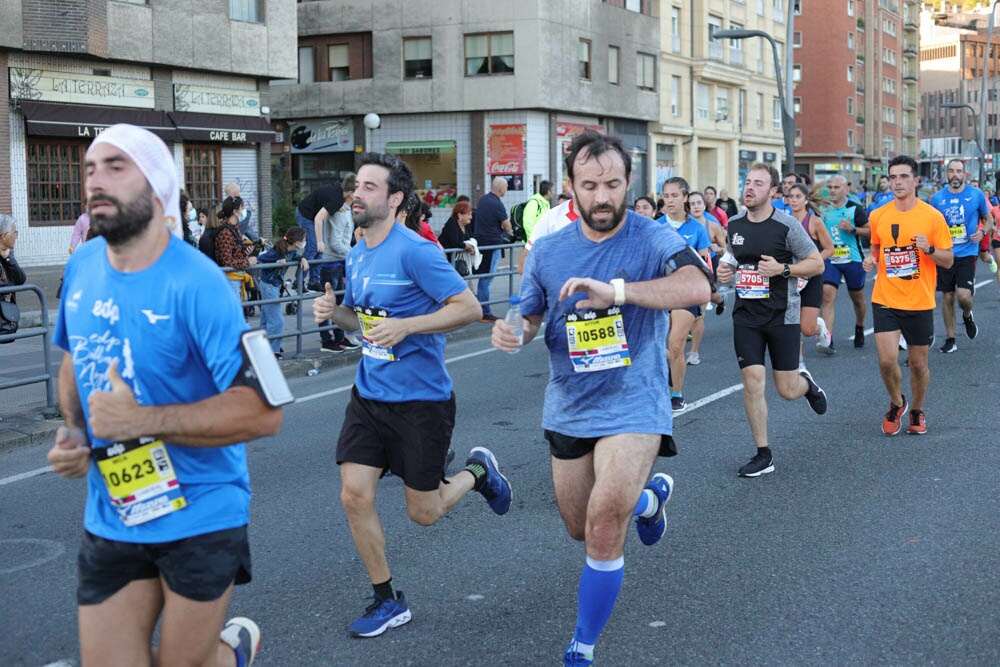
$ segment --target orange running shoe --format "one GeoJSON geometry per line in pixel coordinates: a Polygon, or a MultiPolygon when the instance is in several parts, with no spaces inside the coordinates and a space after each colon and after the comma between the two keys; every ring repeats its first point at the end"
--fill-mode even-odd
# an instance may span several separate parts
{"type": "Polygon", "coordinates": [[[910,423],[908,429],[908,434],[922,435],[927,433],[927,427],[924,412],[918,409],[910,410],[910,423]]]}
{"type": "Polygon", "coordinates": [[[882,426],[883,433],[888,436],[892,436],[901,432],[903,428],[902,415],[906,413],[908,408],[908,403],[904,395],[902,406],[897,406],[891,402],[890,407],[885,416],[882,426]]]}

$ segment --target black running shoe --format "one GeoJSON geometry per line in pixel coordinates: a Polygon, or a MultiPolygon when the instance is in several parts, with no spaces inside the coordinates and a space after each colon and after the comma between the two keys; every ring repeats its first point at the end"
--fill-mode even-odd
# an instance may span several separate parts
{"type": "Polygon", "coordinates": [[[963,317],[963,319],[967,335],[970,340],[975,339],[978,334],[978,327],[975,321],[972,313],[970,311],[970,315],[967,317],[963,317]]]}
{"type": "Polygon", "coordinates": [[[940,352],[947,354],[957,351],[957,347],[955,338],[946,338],[945,342],[941,348],[940,347],[940,352]]]}
{"type": "Polygon", "coordinates": [[[763,453],[759,450],[750,461],[739,469],[738,475],[742,477],[755,477],[774,471],[773,458],[770,453],[763,453]]]}
{"type": "Polygon", "coordinates": [[[824,390],[819,387],[814,381],[809,371],[805,369],[798,372],[807,382],[809,387],[805,395],[811,407],[816,414],[823,415],[827,410],[827,397],[824,390]]]}
{"type": "Polygon", "coordinates": [[[864,327],[860,326],[855,326],[853,343],[855,348],[863,348],[865,343],[864,327]]]}

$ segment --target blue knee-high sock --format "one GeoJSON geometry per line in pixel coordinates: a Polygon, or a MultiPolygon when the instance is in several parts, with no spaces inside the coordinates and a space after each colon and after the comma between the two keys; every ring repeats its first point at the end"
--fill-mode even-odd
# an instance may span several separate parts
{"type": "Polygon", "coordinates": [[[624,571],[624,556],[612,561],[600,561],[587,557],[587,561],[579,582],[578,595],[578,616],[574,640],[583,647],[593,646],[611,615],[617,596],[623,583],[624,571]]]}

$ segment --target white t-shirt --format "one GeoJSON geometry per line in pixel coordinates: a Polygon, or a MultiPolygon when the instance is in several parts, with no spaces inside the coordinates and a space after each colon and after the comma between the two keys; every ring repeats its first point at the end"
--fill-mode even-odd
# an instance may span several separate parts
{"type": "Polygon", "coordinates": [[[549,210],[537,221],[528,240],[525,245],[525,252],[529,251],[538,239],[555,232],[569,224],[579,220],[579,216],[575,211],[572,198],[549,210]]]}

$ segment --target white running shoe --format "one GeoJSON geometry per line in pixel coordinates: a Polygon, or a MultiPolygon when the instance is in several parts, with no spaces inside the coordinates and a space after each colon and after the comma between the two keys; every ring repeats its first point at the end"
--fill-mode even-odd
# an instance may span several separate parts
{"type": "Polygon", "coordinates": [[[819,329],[818,338],[820,344],[824,347],[829,348],[832,342],[832,336],[822,317],[818,317],[817,320],[817,325],[819,329]]]}
{"type": "Polygon", "coordinates": [[[686,364],[694,366],[700,364],[700,354],[697,352],[689,352],[686,356],[686,364]]]}

